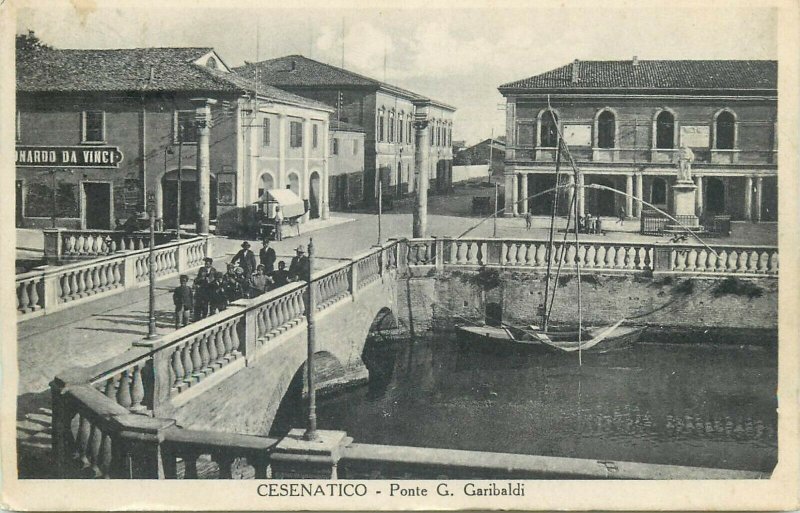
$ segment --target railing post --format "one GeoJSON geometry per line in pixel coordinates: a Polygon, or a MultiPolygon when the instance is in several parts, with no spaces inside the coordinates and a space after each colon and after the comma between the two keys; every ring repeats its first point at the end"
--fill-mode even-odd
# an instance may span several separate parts
{"type": "Polygon", "coordinates": [[[133,251],[122,252],[123,258],[122,274],[121,278],[124,289],[132,289],[137,286],[136,279],[135,264],[137,256],[133,251]]]}
{"type": "Polygon", "coordinates": [[[349,291],[351,295],[353,301],[355,301],[357,293],[358,287],[358,262],[352,258],[349,267],[349,291]]]}
{"type": "Polygon", "coordinates": [[[55,264],[59,262],[63,256],[62,252],[63,248],[62,228],[50,228],[43,230],[44,238],[44,255],[45,259],[48,264],[55,264]]]}
{"type": "Polygon", "coordinates": [[[187,244],[182,243],[179,239],[176,252],[176,269],[178,273],[185,272],[188,268],[188,263],[187,244]]]}
{"type": "Polygon", "coordinates": [[[126,479],[165,479],[165,472],[162,457],[161,444],[164,439],[164,432],[176,425],[176,421],[172,419],[156,418],[134,414],[118,416],[113,419],[120,425],[120,431],[112,438],[112,477],[126,479]]]}
{"type": "Polygon", "coordinates": [[[443,270],[444,261],[443,256],[443,240],[433,235],[434,259],[435,266],[437,273],[443,270]]]}
{"type": "Polygon", "coordinates": [[[50,383],[51,393],[51,442],[53,453],[53,461],[56,468],[57,477],[62,478],[67,477],[66,473],[72,464],[71,459],[71,449],[68,442],[72,436],[71,427],[71,418],[69,414],[69,409],[68,398],[63,394],[66,387],[66,383],[57,377],[50,383]]]}
{"type": "Polygon", "coordinates": [[[407,271],[407,239],[402,239],[390,238],[389,241],[395,243],[396,247],[396,265],[399,272],[407,271]]]}
{"type": "Polygon", "coordinates": [[[51,313],[58,310],[59,304],[59,274],[55,271],[48,273],[49,266],[40,266],[33,269],[35,271],[40,271],[43,273],[42,282],[42,291],[43,295],[42,308],[46,313],[51,313]]]}
{"type": "Polygon", "coordinates": [[[214,241],[215,237],[210,235],[204,235],[204,251],[205,257],[213,257],[214,247],[214,241]]]}
{"type": "Polygon", "coordinates": [[[251,361],[255,358],[258,333],[257,332],[257,318],[258,310],[253,308],[244,312],[244,320],[239,324],[240,328],[239,338],[245,342],[241,345],[242,351],[245,358],[245,362],[249,365],[251,361]]]}

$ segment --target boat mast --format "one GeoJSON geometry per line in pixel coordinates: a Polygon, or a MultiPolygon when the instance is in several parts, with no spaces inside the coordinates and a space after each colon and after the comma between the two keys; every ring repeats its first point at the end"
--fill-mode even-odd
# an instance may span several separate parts
{"type": "Polygon", "coordinates": [[[575,189],[572,197],[576,199],[573,203],[575,219],[574,227],[576,252],[575,255],[575,262],[577,278],[578,306],[578,352],[579,366],[582,366],[582,315],[581,272],[580,274],[579,244],[579,240],[578,203],[577,199],[579,183],[577,166],[573,166],[574,180],[573,180],[575,189]]]}
{"type": "MultiPolygon", "coordinates": [[[[551,217],[549,233],[548,246],[546,254],[547,264],[545,290],[542,315],[542,328],[544,332],[547,332],[549,321],[549,317],[547,305],[549,294],[550,279],[552,264],[552,259],[554,240],[554,227],[559,195],[558,193],[559,175],[561,159],[561,141],[560,130],[558,130],[555,117],[549,103],[549,96],[548,98],[548,114],[551,118],[551,122],[556,126],[557,149],[556,154],[555,177],[555,186],[554,195],[551,213],[551,217]]],[[[528,191],[525,191],[526,196],[528,191]]]]}

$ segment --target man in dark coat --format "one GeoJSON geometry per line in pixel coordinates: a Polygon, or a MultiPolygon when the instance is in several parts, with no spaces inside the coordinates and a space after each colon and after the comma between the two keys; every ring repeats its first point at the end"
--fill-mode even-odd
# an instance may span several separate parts
{"type": "Polygon", "coordinates": [[[305,253],[305,248],[301,245],[296,248],[296,256],[292,258],[289,268],[289,272],[288,272],[290,280],[294,281],[303,280],[307,280],[309,276],[309,260],[305,253]]]}
{"type": "Polygon", "coordinates": [[[232,259],[230,263],[235,265],[238,261],[238,264],[242,269],[246,277],[249,278],[255,270],[256,266],[256,259],[254,254],[250,249],[250,242],[244,241],[241,246],[242,248],[232,259]]]}
{"type": "Polygon", "coordinates": [[[279,261],[277,270],[273,274],[274,288],[278,288],[288,284],[290,282],[288,270],[287,272],[286,267],[286,263],[283,261],[279,261]]]}
{"type": "Polygon", "coordinates": [[[269,241],[265,238],[262,243],[262,247],[259,254],[260,262],[261,265],[264,266],[264,274],[269,275],[273,274],[276,258],[276,253],[274,249],[269,246],[269,241]]]}
{"type": "Polygon", "coordinates": [[[200,268],[194,281],[194,296],[195,300],[194,319],[199,320],[206,317],[209,313],[210,295],[210,287],[217,272],[213,265],[213,259],[207,256],[204,260],[204,266],[200,268]]]}
{"type": "Polygon", "coordinates": [[[193,301],[194,301],[192,288],[188,286],[188,275],[179,275],[180,286],[174,289],[173,294],[173,300],[175,308],[175,329],[179,329],[179,327],[188,325],[189,320],[189,315],[194,306],[193,301]]]}

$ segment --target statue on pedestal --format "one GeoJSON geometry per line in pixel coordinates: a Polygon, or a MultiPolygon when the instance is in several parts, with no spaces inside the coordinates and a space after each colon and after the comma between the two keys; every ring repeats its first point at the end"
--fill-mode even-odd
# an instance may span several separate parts
{"type": "Polygon", "coordinates": [[[679,182],[692,182],[691,166],[695,158],[693,151],[688,146],[681,146],[677,153],[678,169],[677,178],[679,182]]]}

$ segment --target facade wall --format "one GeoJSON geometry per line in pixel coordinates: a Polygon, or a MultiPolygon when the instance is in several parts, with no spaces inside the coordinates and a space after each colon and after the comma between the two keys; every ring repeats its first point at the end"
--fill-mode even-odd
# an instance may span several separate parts
{"type": "MultiPolygon", "coordinates": [[[[180,157],[182,184],[182,224],[192,222],[196,185],[197,143],[189,142],[179,145],[176,136],[176,111],[195,111],[189,96],[162,96],[147,98],[111,94],[104,96],[20,96],[18,100],[19,122],[18,146],[77,146],[90,149],[98,144],[81,143],[82,111],[105,111],[105,141],[100,145],[118,147],[124,156],[117,168],[52,168],[17,166],[17,192],[22,200],[17,216],[17,225],[23,227],[51,227],[53,169],[57,188],[62,191],[58,199],[56,226],[87,229],[87,213],[93,202],[91,183],[110,184],[112,196],[104,227],[112,228],[117,219],[123,221],[132,214],[143,211],[148,191],[155,195],[156,216],[163,219],[167,227],[174,226],[177,200],[177,173],[180,157]]],[[[263,112],[252,116],[253,107],[244,100],[217,95],[217,103],[211,106],[212,127],[210,131],[209,149],[211,180],[211,216],[217,219],[220,232],[236,231],[245,220],[247,207],[258,198],[259,181],[263,173],[272,173],[278,187],[285,185],[289,171],[298,174],[301,198],[309,198],[309,173],[316,171],[321,179],[327,172],[327,148],[328,112],[273,103],[263,112]],[[281,130],[281,120],[305,120],[303,146],[289,150],[289,129],[281,130]],[[270,117],[270,145],[263,145],[263,120],[270,117]],[[318,127],[318,147],[312,148],[313,125],[318,127]]],[[[320,184],[320,211],[328,191],[320,184]]],[[[98,228],[95,211],[90,217],[98,228]]]]}
{"type": "MultiPolygon", "coordinates": [[[[661,179],[667,182],[667,199],[656,206],[672,208],[672,188],[677,176],[676,150],[685,144],[694,152],[693,175],[699,191],[703,189],[701,181],[710,178],[721,181],[722,186],[697,194],[696,215],[727,214],[736,219],[771,221],[777,220],[777,202],[772,197],[773,183],[777,175],[776,102],[774,98],[754,97],[669,97],[591,95],[565,98],[554,95],[549,100],[557,117],[559,128],[587,183],[600,183],[637,194],[641,179],[642,199],[648,201],[653,182],[661,179]],[[674,128],[670,135],[672,149],[658,148],[656,121],[662,111],[669,111],[674,117],[674,128]],[[724,111],[733,116],[732,137],[733,149],[725,149],[716,119],[724,111]],[[598,117],[603,111],[613,112],[612,143],[600,143],[603,129],[598,117]]],[[[530,195],[543,191],[542,182],[529,175],[554,173],[555,147],[543,139],[546,121],[547,98],[541,95],[521,96],[507,96],[507,119],[506,186],[520,188],[516,212],[522,213],[525,207],[540,211],[533,199],[528,206],[521,202],[526,184],[530,195]]],[[[627,215],[638,215],[638,207],[626,201],[623,195],[605,199],[601,209],[608,216],[625,207],[627,215]]],[[[507,194],[509,211],[513,198],[507,194]]],[[[596,196],[597,191],[585,191],[596,196]]]]}
{"type": "Polygon", "coordinates": [[[364,152],[364,132],[336,131],[331,133],[331,150],[328,186],[328,200],[332,210],[346,210],[362,202],[363,194],[364,152]],[[337,150],[334,154],[334,140],[337,150]]]}

